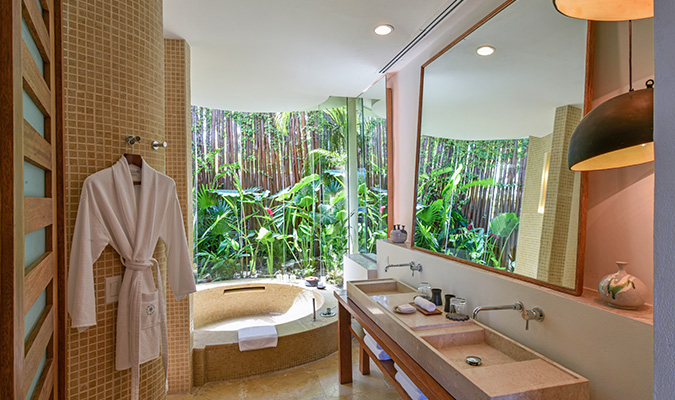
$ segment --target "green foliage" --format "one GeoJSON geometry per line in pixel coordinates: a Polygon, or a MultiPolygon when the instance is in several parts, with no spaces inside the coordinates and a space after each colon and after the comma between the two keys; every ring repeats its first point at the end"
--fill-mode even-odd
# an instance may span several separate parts
{"type": "Polygon", "coordinates": [[[519,217],[514,213],[503,213],[490,220],[487,231],[469,222],[459,209],[458,192],[473,187],[490,187],[496,185],[494,178],[483,179],[460,184],[463,180],[462,174],[463,166],[461,163],[457,168],[447,167],[419,177],[421,184],[417,194],[422,203],[417,205],[415,236],[414,240],[416,246],[455,257],[501,269],[513,271],[515,259],[515,249],[507,251],[506,247],[512,234],[516,231],[519,225],[519,217]],[[433,199],[428,188],[433,186],[442,187],[439,198],[433,199]],[[430,201],[427,205],[424,201],[430,201]]]}
{"type": "MultiPolygon", "coordinates": [[[[194,194],[195,218],[195,260],[199,282],[243,277],[272,276],[278,273],[294,273],[298,276],[313,275],[320,271],[331,279],[341,280],[343,256],[348,250],[348,218],[344,190],[344,175],[347,113],[345,107],[331,110],[299,113],[249,113],[225,112],[240,128],[242,141],[253,141],[262,131],[271,139],[267,145],[278,151],[291,133],[290,125],[300,121],[307,132],[306,140],[316,140],[311,136],[320,132],[326,133],[320,143],[321,148],[315,148],[308,152],[299,181],[273,194],[262,188],[241,186],[242,167],[239,163],[219,165],[213,183],[222,178],[228,182],[227,189],[214,183],[196,185],[194,194]]],[[[367,222],[359,225],[359,230],[369,235],[361,246],[374,251],[376,238],[386,238],[386,191],[376,190],[361,183],[359,190],[360,205],[359,218],[367,222]]],[[[196,150],[196,171],[215,171],[222,150],[208,149],[209,143],[196,150]]],[[[207,109],[193,130],[210,129],[219,114],[207,109]]],[[[251,165],[246,163],[251,156],[238,158],[243,165],[251,165]]]]}

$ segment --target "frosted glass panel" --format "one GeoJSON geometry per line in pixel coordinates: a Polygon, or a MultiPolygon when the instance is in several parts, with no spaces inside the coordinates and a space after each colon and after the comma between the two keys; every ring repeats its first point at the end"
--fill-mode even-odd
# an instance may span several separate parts
{"type": "MultiPolygon", "coordinates": [[[[45,171],[28,163],[24,162],[24,197],[45,197],[45,182],[46,176],[45,171]]],[[[24,235],[24,269],[36,261],[46,250],[46,227],[24,235]]],[[[45,136],[44,127],[44,116],[26,92],[23,90],[23,117],[40,135],[45,136]]],[[[24,337],[26,338],[34,328],[47,303],[47,294],[44,290],[26,315],[24,321],[24,337]]],[[[37,47],[24,20],[22,18],[22,38],[41,73],[44,75],[44,63],[37,47]]],[[[26,395],[26,399],[30,399],[33,395],[34,390],[46,364],[47,353],[45,352],[34,376],[30,387],[26,395]]],[[[37,1],[38,7],[42,9],[39,1],[37,1]]]]}
{"type": "Polygon", "coordinates": [[[29,96],[25,90],[23,92],[23,106],[24,118],[40,135],[44,137],[44,116],[29,96]]]}
{"type": "Polygon", "coordinates": [[[24,161],[24,197],[45,197],[45,183],[46,175],[44,170],[24,161]]]}
{"type": "Polygon", "coordinates": [[[31,331],[35,326],[36,323],[47,304],[47,300],[46,289],[45,289],[36,301],[28,312],[25,317],[24,326],[24,337],[27,338],[31,331]]]}
{"type": "Polygon", "coordinates": [[[22,18],[22,39],[26,44],[32,56],[40,71],[44,74],[44,64],[42,58],[36,45],[31,35],[27,25],[22,18]]]}
{"type": "Polygon", "coordinates": [[[40,256],[46,252],[46,228],[42,228],[30,233],[25,235],[24,246],[24,268],[26,268],[36,261],[40,256]]]}
{"type": "Polygon", "coordinates": [[[46,363],[47,356],[46,352],[45,352],[38,367],[30,387],[25,398],[26,400],[31,399],[37,383],[46,363]]]}

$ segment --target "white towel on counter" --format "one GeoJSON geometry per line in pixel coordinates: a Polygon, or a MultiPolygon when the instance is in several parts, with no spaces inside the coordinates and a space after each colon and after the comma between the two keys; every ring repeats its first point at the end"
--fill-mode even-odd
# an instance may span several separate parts
{"type": "Polygon", "coordinates": [[[429,400],[416,386],[410,379],[400,368],[397,364],[394,364],[397,371],[395,378],[403,388],[412,400],[429,400]]]}
{"type": "Polygon", "coordinates": [[[436,310],[436,305],[423,297],[417,296],[414,301],[417,305],[428,312],[432,312],[436,310]]]}
{"type": "Polygon", "coordinates": [[[365,343],[379,360],[390,360],[391,358],[373,338],[366,332],[364,338],[365,343]]]}
{"type": "Polygon", "coordinates": [[[278,342],[278,335],[275,326],[271,325],[264,326],[257,326],[238,329],[238,334],[239,350],[244,351],[253,350],[272,347],[276,347],[278,342]]]}

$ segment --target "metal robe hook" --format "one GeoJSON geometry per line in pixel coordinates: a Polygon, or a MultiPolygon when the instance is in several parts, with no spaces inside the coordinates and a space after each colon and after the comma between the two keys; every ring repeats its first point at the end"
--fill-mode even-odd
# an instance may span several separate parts
{"type": "Polygon", "coordinates": [[[154,150],[158,150],[161,147],[165,148],[167,147],[167,143],[166,141],[162,142],[159,142],[155,140],[156,141],[153,141],[151,145],[154,150]]]}
{"type": "Polygon", "coordinates": [[[131,153],[133,153],[133,145],[141,141],[141,137],[139,136],[127,136],[125,141],[131,148],[131,153]]]}

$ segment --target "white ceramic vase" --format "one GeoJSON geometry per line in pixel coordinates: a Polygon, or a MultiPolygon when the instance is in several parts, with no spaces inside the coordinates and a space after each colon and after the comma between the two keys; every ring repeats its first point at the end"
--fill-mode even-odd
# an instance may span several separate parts
{"type": "Polygon", "coordinates": [[[645,303],[647,288],[641,280],[627,273],[625,269],[627,262],[617,261],[618,268],[618,272],[605,276],[599,283],[598,291],[602,299],[611,305],[619,308],[630,309],[634,309],[645,303]]]}

